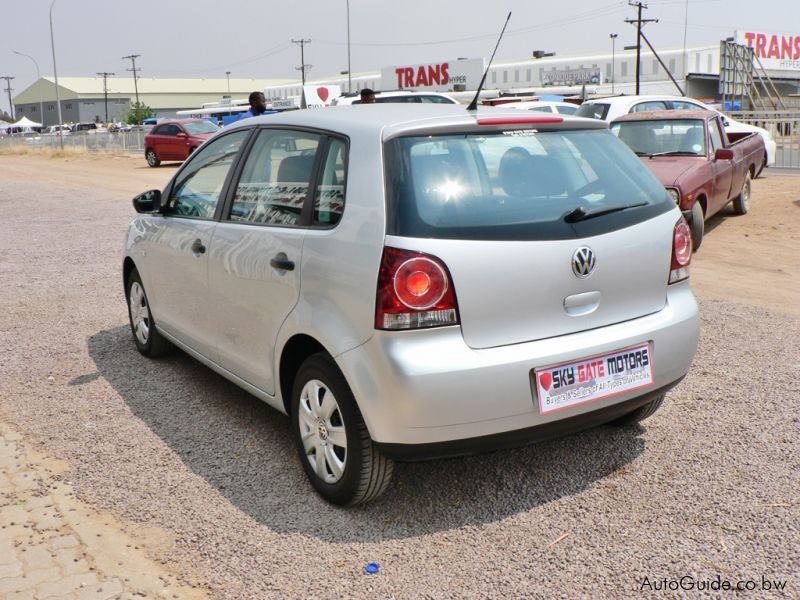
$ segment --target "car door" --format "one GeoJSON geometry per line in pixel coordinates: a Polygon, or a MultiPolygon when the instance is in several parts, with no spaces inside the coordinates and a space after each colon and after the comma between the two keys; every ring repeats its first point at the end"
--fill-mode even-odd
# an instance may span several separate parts
{"type": "Polygon", "coordinates": [[[208,251],[221,207],[221,198],[228,185],[239,150],[250,133],[251,129],[242,129],[217,137],[195,154],[176,175],[166,190],[166,206],[163,219],[154,220],[147,249],[146,267],[148,279],[148,292],[155,317],[163,330],[210,360],[216,359],[216,346],[209,321],[207,287],[208,251]]]}
{"type": "Polygon", "coordinates": [[[179,126],[175,124],[165,124],[162,135],[163,142],[163,158],[167,160],[182,160],[186,157],[183,148],[186,140],[177,136],[181,131],[179,126]]]}
{"type": "Polygon", "coordinates": [[[718,148],[724,148],[724,139],[719,127],[720,121],[717,117],[708,122],[711,147],[710,153],[713,178],[713,188],[712,193],[713,197],[709,199],[709,205],[705,216],[709,216],[715,213],[727,204],[731,187],[733,171],[733,164],[731,160],[718,160],[714,158],[714,154],[718,148]]]}
{"type": "Polygon", "coordinates": [[[215,232],[209,259],[209,296],[212,306],[221,365],[248,383],[271,395],[275,393],[275,343],[279,329],[299,299],[303,243],[307,230],[312,222],[311,197],[321,156],[327,143],[325,135],[316,132],[277,128],[264,128],[259,131],[243,161],[227,217],[221,221],[215,232]]]}

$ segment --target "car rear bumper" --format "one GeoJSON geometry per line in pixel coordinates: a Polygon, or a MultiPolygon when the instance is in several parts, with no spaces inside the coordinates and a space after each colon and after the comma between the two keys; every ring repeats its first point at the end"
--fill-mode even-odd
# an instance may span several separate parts
{"type": "MultiPolygon", "coordinates": [[[[550,339],[480,350],[472,349],[465,344],[459,326],[404,332],[377,331],[366,344],[335,357],[350,385],[374,442],[402,455],[405,451],[394,445],[422,445],[455,442],[535,428],[582,416],[582,428],[610,420],[603,411],[617,405],[636,407],[636,401],[647,402],[654,392],[675,385],[688,371],[696,350],[699,333],[698,307],[687,281],[670,287],[665,307],[656,313],[622,323],[550,339]],[[530,374],[532,369],[603,354],[647,342],[652,343],[654,383],[648,387],[569,407],[559,411],[541,414],[532,389],[530,374]]],[[[528,433],[514,433],[521,436],[528,438],[528,433]]]]}
{"type": "Polygon", "coordinates": [[[471,438],[423,444],[376,443],[379,449],[386,457],[399,461],[422,461],[474,454],[522,446],[575,433],[613,421],[637,409],[654,400],[680,382],[681,378],[672,383],[639,396],[592,411],[535,426],[489,435],[471,438]]]}

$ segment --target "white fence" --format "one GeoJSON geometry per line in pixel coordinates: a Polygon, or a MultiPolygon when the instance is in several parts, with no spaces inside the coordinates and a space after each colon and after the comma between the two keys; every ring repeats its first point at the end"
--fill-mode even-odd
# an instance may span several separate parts
{"type": "MultiPolygon", "coordinates": [[[[111,133],[106,131],[73,133],[63,136],[63,147],[68,148],[73,147],[82,148],[94,152],[108,152],[121,151],[129,153],[144,153],[144,137],[147,131],[139,130],[138,131],[118,132],[111,133]]],[[[32,148],[46,148],[59,149],[61,144],[59,137],[55,135],[26,134],[20,135],[0,136],[0,148],[14,146],[24,146],[32,148]]]]}
{"type": "Polygon", "coordinates": [[[777,111],[752,111],[732,112],[730,116],[739,121],[761,127],[769,131],[775,140],[777,146],[775,167],[784,168],[800,169],[800,110],[796,109],[777,111]]]}

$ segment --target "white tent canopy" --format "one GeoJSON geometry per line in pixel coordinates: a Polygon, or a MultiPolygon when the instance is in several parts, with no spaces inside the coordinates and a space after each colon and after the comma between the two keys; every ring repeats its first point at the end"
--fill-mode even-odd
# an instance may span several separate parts
{"type": "Polygon", "coordinates": [[[12,127],[17,127],[25,129],[28,128],[37,128],[42,126],[43,124],[32,121],[26,117],[22,117],[22,118],[13,124],[12,127]]]}

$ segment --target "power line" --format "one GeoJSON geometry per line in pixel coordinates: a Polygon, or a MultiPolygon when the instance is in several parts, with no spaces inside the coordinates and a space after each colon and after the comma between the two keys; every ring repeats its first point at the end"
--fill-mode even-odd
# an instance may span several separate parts
{"type": "Polygon", "coordinates": [[[13,76],[0,76],[0,79],[5,79],[7,87],[6,90],[8,94],[8,99],[10,107],[11,112],[12,120],[15,120],[14,107],[12,101],[11,95],[11,91],[13,91],[13,87],[12,89],[10,81],[16,78],[13,76]]]}
{"type": "Polygon", "coordinates": [[[105,106],[105,121],[106,125],[109,121],[108,116],[108,97],[107,78],[116,74],[112,72],[98,72],[97,75],[103,77],[104,98],[105,106]]]}
{"type": "Polygon", "coordinates": [[[305,44],[311,43],[311,39],[300,39],[298,40],[292,39],[291,42],[300,46],[301,52],[301,66],[295,69],[301,71],[301,77],[302,85],[305,85],[306,73],[310,69],[312,65],[306,65],[304,58],[304,48],[305,44]]]}
{"type": "Polygon", "coordinates": [[[137,70],[135,62],[136,58],[138,58],[142,55],[129,55],[121,58],[124,60],[130,59],[132,62],[132,68],[126,71],[133,71],[133,76],[135,89],[136,103],[138,107],[139,103],[138,87],[137,76],[137,70]]]}

